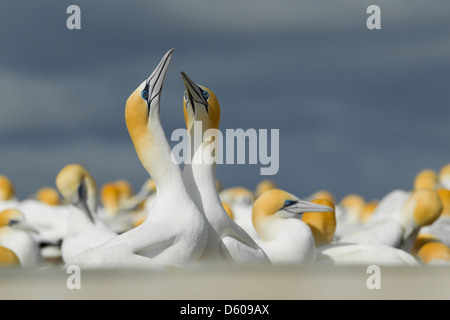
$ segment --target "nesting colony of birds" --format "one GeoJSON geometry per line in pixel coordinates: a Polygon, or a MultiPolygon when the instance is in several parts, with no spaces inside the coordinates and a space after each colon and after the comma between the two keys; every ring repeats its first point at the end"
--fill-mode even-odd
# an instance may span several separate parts
{"type": "MultiPolygon", "coordinates": [[[[150,76],[142,82],[128,98],[125,108],[126,125],[137,154],[148,175],[148,179],[137,193],[126,180],[112,181],[98,187],[95,177],[80,164],[68,164],[55,174],[55,186],[41,188],[33,198],[21,200],[16,197],[14,182],[5,175],[0,176],[0,264],[5,267],[47,269],[76,265],[83,269],[161,269],[192,266],[200,264],[241,264],[296,265],[309,264],[403,266],[421,266],[450,265],[450,164],[434,170],[426,169],[418,173],[410,190],[394,190],[381,199],[367,201],[358,194],[351,194],[338,200],[326,189],[298,197],[269,180],[264,180],[252,190],[238,186],[223,189],[215,176],[215,163],[186,163],[182,168],[171,160],[171,152],[160,118],[160,102],[164,80],[173,54],[171,49],[164,56],[150,76]]],[[[181,77],[186,90],[183,99],[184,115],[190,140],[209,129],[219,129],[220,109],[219,102],[213,91],[193,81],[186,73],[182,72],[181,77]],[[193,123],[201,120],[203,132],[195,132],[193,123]]],[[[191,158],[218,141],[204,139],[200,147],[192,150],[191,158]]]]}

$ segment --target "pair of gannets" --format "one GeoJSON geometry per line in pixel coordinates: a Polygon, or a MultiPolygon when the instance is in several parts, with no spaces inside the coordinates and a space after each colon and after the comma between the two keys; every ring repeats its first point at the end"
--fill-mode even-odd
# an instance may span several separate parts
{"type": "MultiPolygon", "coordinates": [[[[66,265],[75,264],[83,268],[108,268],[112,267],[147,268],[163,268],[169,265],[178,266],[201,262],[229,261],[237,263],[271,263],[266,254],[251,237],[230,218],[224,208],[218,194],[215,177],[215,163],[210,164],[204,161],[198,164],[193,161],[186,164],[182,173],[179,166],[172,161],[171,152],[160,121],[160,99],[163,82],[173,51],[169,50],[151,76],[138,87],[127,100],[125,114],[127,127],[140,161],[155,183],[157,190],[147,219],[140,225],[92,249],[86,251],[69,260],[66,265]]],[[[186,74],[182,72],[182,78],[186,88],[183,105],[188,134],[191,141],[209,129],[218,129],[220,117],[220,108],[215,94],[210,90],[193,82],[186,74]],[[202,121],[203,132],[195,132],[193,122],[202,121]]],[[[192,148],[191,160],[197,155],[214,148],[217,139],[205,140],[201,144],[202,148],[192,148]]],[[[322,210],[321,205],[311,205],[318,211],[322,210]]]]}
{"type": "Polygon", "coordinates": [[[68,261],[66,265],[77,265],[83,268],[164,268],[169,265],[186,265],[199,260],[203,253],[208,239],[208,227],[202,214],[191,199],[184,183],[180,167],[171,160],[171,150],[164,133],[160,118],[160,101],[163,82],[174,50],[170,50],[165,55],[151,75],[131,94],[126,103],[125,113],[126,125],[138,156],[143,166],[155,182],[157,193],[152,202],[151,212],[145,221],[135,228],[131,229],[96,247],[77,255],[68,261]]]}

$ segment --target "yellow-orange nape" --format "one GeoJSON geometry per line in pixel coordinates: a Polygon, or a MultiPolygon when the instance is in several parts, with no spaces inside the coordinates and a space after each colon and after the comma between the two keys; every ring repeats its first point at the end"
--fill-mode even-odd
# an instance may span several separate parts
{"type": "Polygon", "coordinates": [[[202,85],[199,85],[192,81],[186,73],[182,72],[182,79],[186,89],[183,98],[183,108],[185,121],[188,131],[192,129],[195,121],[202,121],[202,131],[210,129],[219,129],[220,117],[220,105],[216,95],[212,90],[202,85]]]}
{"type": "Polygon", "coordinates": [[[61,202],[60,197],[58,192],[55,188],[51,187],[43,187],[38,190],[36,194],[36,199],[41,202],[51,206],[55,206],[61,204],[61,202]]]}
{"type": "Polygon", "coordinates": [[[257,231],[260,222],[267,218],[271,217],[285,207],[286,201],[290,201],[294,202],[298,200],[296,196],[283,190],[279,189],[271,189],[264,193],[254,201],[252,211],[252,221],[257,231]]]}
{"type": "Polygon", "coordinates": [[[438,176],[434,170],[430,169],[424,169],[417,174],[414,180],[414,190],[429,189],[435,189],[437,188],[439,184],[439,180],[438,176]]]}
{"type": "Polygon", "coordinates": [[[302,217],[302,221],[306,223],[310,228],[313,234],[316,246],[323,245],[332,242],[336,229],[335,204],[331,201],[327,199],[314,199],[310,202],[327,206],[333,209],[333,211],[325,212],[310,212],[304,213],[302,217]]]}
{"type": "Polygon", "coordinates": [[[436,220],[438,219],[443,209],[443,206],[437,191],[432,189],[415,190],[405,205],[405,209],[412,205],[414,207],[413,211],[413,215],[414,223],[418,226],[424,226],[432,224],[436,220]]]}
{"type": "Polygon", "coordinates": [[[10,225],[11,220],[12,221],[20,221],[24,220],[24,216],[22,212],[20,210],[11,208],[10,209],[6,209],[0,212],[0,227],[4,227],[10,225]]]}

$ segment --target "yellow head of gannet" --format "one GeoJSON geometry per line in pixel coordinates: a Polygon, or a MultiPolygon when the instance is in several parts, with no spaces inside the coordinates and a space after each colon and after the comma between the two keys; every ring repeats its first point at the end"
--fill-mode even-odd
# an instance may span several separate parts
{"type": "Polygon", "coordinates": [[[14,186],[12,182],[8,177],[1,175],[0,176],[0,201],[7,201],[13,199],[15,195],[15,190],[14,186]]]}
{"type": "Polygon", "coordinates": [[[445,188],[439,188],[437,191],[439,195],[440,199],[442,203],[443,209],[441,213],[441,217],[442,216],[450,217],[450,190],[445,188]]]}
{"type": "Polygon", "coordinates": [[[429,234],[419,234],[416,239],[411,251],[414,256],[420,259],[423,263],[427,264],[431,263],[435,261],[443,261],[450,262],[450,248],[439,240],[437,236],[429,234]]]}
{"type": "Polygon", "coordinates": [[[119,191],[114,183],[110,182],[106,182],[108,183],[103,184],[101,189],[100,196],[101,201],[106,210],[110,213],[117,213],[119,209],[119,197],[120,199],[119,191]]]}
{"type": "Polygon", "coordinates": [[[400,222],[405,229],[405,237],[408,237],[412,231],[416,230],[421,227],[429,225],[438,219],[442,211],[443,206],[437,191],[432,189],[423,189],[419,190],[415,190],[411,195],[404,205],[401,211],[400,222]]]}
{"type": "Polygon", "coordinates": [[[255,198],[259,197],[260,195],[269,190],[277,188],[277,186],[275,182],[269,179],[264,179],[257,184],[255,191],[255,198]]]}
{"type": "Polygon", "coordinates": [[[331,207],[302,200],[292,194],[280,189],[272,189],[267,191],[257,198],[253,206],[253,223],[256,231],[261,240],[261,246],[273,263],[298,263],[311,262],[315,261],[315,246],[314,237],[311,230],[306,223],[302,222],[302,215],[308,212],[328,212],[333,210],[331,207]]]}
{"type": "Polygon", "coordinates": [[[39,233],[35,227],[27,223],[24,215],[20,210],[16,209],[6,209],[1,212],[0,213],[0,228],[3,227],[11,227],[15,229],[20,230],[26,231],[28,232],[39,233]]]}
{"type": "Polygon", "coordinates": [[[100,195],[102,203],[109,213],[116,214],[121,208],[121,206],[125,204],[133,195],[133,189],[131,185],[128,181],[122,180],[117,180],[113,182],[108,182],[103,185],[101,189],[101,195],[100,195]]]}
{"type": "Polygon", "coordinates": [[[440,184],[444,187],[448,189],[450,189],[450,163],[448,164],[443,166],[440,171],[439,174],[439,178],[440,184]]]}
{"type": "Polygon", "coordinates": [[[3,246],[0,246],[0,267],[17,267],[21,266],[21,264],[19,259],[15,253],[11,250],[3,246]]]}
{"type": "Polygon", "coordinates": [[[260,227],[268,221],[275,219],[283,219],[296,218],[300,220],[305,213],[310,212],[330,212],[334,210],[331,207],[302,200],[292,194],[280,189],[271,189],[266,192],[256,199],[253,205],[252,219],[256,230],[264,240],[265,236],[266,235],[263,228],[260,227]]]}
{"type": "Polygon", "coordinates": [[[126,200],[132,197],[133,193],[134,193],[133,188],[129,182],[125,180],[121,179],[120,180],[116,180],[114,183],[116,187],[119,191],[120,199],[122,201],[126,200]]]}
{"type": "Polygon", "coordinates": [[[60,204],[60,197],[58,191],[52,187],[46,187],[39,189],[36,194],[36,199],[41,202],[42,202],[51,206],[55,206],[60,204]]]}
{"type": "Polygon", "coordinates": [[[315,199],[310,202],[327,206],[333,209],[333,211],[325,212],[308,212],[304,213],[302,217],[302,221],[306,223],[310,227],[313,234],[316,246],[319,246],[328,243],[332,241],[336,230],[336,226],[335,207],[334,203],[326,199],[315,199]]]}
{"type": "Polygon", "coordinates": [[[350,223],[359,223],[361,216],[363,210],[366,202],[362,196],[355,194],[349,194],[342,199],[340,203],[341,207],[345,210],[345,219],[350,223]]]}
{"type": "Polygon", "coordinates": [[[430,169],[424,169],[417,174],[414,181],[414,190],[429,189],[435,189],[437,188],[439,184],[439,180],[437,175],[435,171],[430,169]]]}
{"type": "Polygon", "coordinates": [[[185,72],[181,72],[182,79],[184,83],[186,90],[184,94],[183,107],[185,120],[188,131],[192,129],[195,121],[201,121],[203,131],[210,129],[219,129],[220,115],[220,106],[216,95],[209,89],[201,85],[198,85],[191,80],[185,72]]]}
{"type": "Polygon", "coordinates": [[[97,184],[95,180],[85,168],[77,164],[70,164],[61,169],[56,178],[56,185],[59,191],[68,202],[79,208],[88,215],[88,218],[93,222],[95,222],[94,215],[97,210],[97,184]]]}

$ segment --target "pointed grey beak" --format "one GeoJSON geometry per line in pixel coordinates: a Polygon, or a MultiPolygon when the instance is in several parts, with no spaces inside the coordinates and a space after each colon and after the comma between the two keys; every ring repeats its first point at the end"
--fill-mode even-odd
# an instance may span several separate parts
{"type": "Polygon", "coordinates": [[[301,216],[303,213],[310,212],[332,212],[333,210],[332,208],[327,206],[313,203],[308,201],[302,200],[297,200],[297,202],[289,206],[284,208],[284,210],[292,214],[301,216]]]}
{"type": "Polygon", "coordinates": [[[82,199],[80,199],[78,203],[81,207],[80,209],[84,212],[85,212],[89,219],[93,224],[95,224],[95,220],[91,211],[88,206],[86,201],[82,199]]]}
{"type": "Polygon", "coordinates": [[[28,232],[30,232],[38,234],[40,233],[35,227],[29,224],[24,221],[14,220],[10,220],[9,225],[14,228],[20,230],[28,232]]]}
{"type": "Polygon", "coordinates": [[[147,101],[148,106],[149,110],[159,107],[159,104],[156,102],[159,102],[164,80],[169,66],[174,49],[170,49],[164,56],[161,60],[158,65],[146,81],[146,89],[148,94],[147,101]]]}
{"type": "Polygon", "coordinates": [[[194,101],[205,106],[207,111],[207,107],[208,103],[203,96],[203,91],[196,83],[191,80],[185,72],[181,72],[181,76],[188,95],[188,100],[191,104],[195,112],[194,101]]]}

